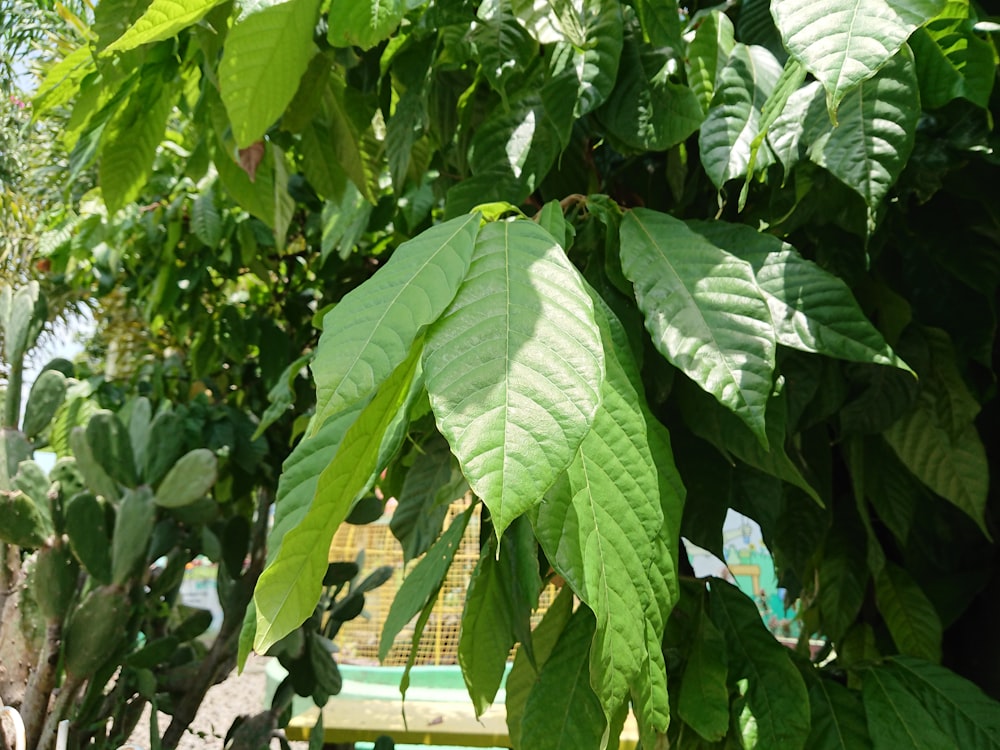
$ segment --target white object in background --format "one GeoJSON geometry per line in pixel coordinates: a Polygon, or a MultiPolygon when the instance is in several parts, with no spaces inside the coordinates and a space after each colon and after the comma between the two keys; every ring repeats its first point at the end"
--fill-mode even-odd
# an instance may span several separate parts
{"type": "MultiPolygon", "coordinates": [[[[69,729],[69,720],[61,720],[58,725],[58,730],[55,750],[67,750],[68,735],[69,729]]],[[[141,746],[130,743],[120,746],[119,750],[144,750],[141,746]]],[[[24,750],[23,739],[22,744],[15,750],[24,750]]]]}
{"type": "MultiPolygon", "coordinates": [[[[26,746],[25,731],[24,725],[21,717],[18,711],[12,707],[6,706],[0,700],[0,721],[5,716],[9,718],[14,727],[14,750],[25,750],[26,746]]],[[[2,726],[0,726],[0,732],[3,732],[2,726]]]]}

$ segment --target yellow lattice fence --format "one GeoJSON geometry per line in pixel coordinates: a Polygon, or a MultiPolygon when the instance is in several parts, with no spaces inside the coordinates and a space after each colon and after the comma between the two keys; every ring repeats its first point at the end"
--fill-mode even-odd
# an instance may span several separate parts
{"type": "MultiPolygon", "coordinates": [[[[388,514],[378,521],[361,527],[343,523],[331,545],[330,560],[353,561],[360,551],[364,551],[363,576],[383,565],[393,566],[395,573],[386,584],[366,594],[366,605],[363,615],[344,624],[336,639],[339,650],[338,659],[346,663],[377,663],[379,638],[392,601],[404,577],[402,548],[391,532],[388,514]]],[[[461,619],[470,578],[479,559],[480,513],[478,509],[473,513],[419,643],[415,663],[419,665],[444,665],[456,663],[461,619]]],[[[401,666],[406,664],[410,651],[415,619],[400,633],[384,662],[385,666],[401,666]]],[[[450,505],[445,526],[468,507],[469,499],[460,499],[450,505]]],[[[553,597],[552,586],[543,590],[535,621],[542,615],[553,597]]],[[[406,572],[411,572],[417,561],[411,561],[406,572]]]]}

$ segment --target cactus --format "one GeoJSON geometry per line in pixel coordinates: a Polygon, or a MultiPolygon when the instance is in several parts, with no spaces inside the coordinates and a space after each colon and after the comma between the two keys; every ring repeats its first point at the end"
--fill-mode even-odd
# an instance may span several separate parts
{"type": "Polygon", "coordinates": [[[20,490],[6,491],[0,490],[0,541],[23,547],[38,548],[52,532],[51,527],[42,516],[33,500],[20,490]]]}
{"type": "Polygon", "coordinates": [[[36,436],[48,426],[65,397],[67,389],[66,378],[62,373],[56,370],[49,369],[40,374],[32,386],[25,408],[23,423],[23,431],[30,439],[36,436]]]}
{"type": "Polygon", "coordinates": [[[101,410],[92,416],[86,425],[86,438],[95,460],[110,477],[127,487],[135,487],[138,483],[135,467],[135,461],[128,432],[125,427],[115,414],[106,410],[101,410]]]}
{"type": "Polygon", "coordinates": [[[101,583],[109,583],[111,579],[111,561],[110,542],[105,509],[97,498],[90,492],[82,492],[73,496],[65,507],[65,528],[73,554],[91,576],[101,583]]]}
{"type": "Polygon", "coordinates": [[[145,486],[138,489],[126,491],[118,508],[112,541],[112,584],[123,584],[131,577],[140,563],[145,560],[154,525],[155,508],[152,502],[152,492],[145,486]]]}
{"type": "Polygon", "coordinates": [[[52,527],[52,517],[49,493],[51,482],[41,467],[33,461],[22,461],[18,468],[18,472],[13,479],[13,489],[19,489],[31,498],[47,526],[52,527]]]}
{"type": "Polygon", "coordinates": [[[153,446],[154,450],[147,449],[143,474],[146,484],[157,485],[182,454],[183,446],[183,419],[175,413],[169,411],[160,414],[154,419],[150,427],[149,445],[153,446]]]}
{"type": "Polygon", "coordinates": [[[59,621],[64,617],[76,586],[78,570],[78,566],[65,544],[60,543],[55,545],[46,544],[37,553],[37,557],[28,580],[28,585],[32,590],[41,614],[49,621],[59,621]]]}
{"type": "Polygon", "coordinates": [[[217,476],[217,462],[214,454],[209,449],[199,448],[191,451],[183,456],[170,470],[158,488],[155,497],[156,504],[168,508],[175,508],[185,506],[203,497],[215,483],[217,476]]]}
{"type": "Polygon", "coordinates": [[[133,402],[128,422],[128,429],[136,468],[141,472],[146,464],[147,450],[150,442],[152,422],[152,407],[150,401],[144,397],[140,397],[133,402]]]}
{"type": "Polygon", "coordinates": [[[122,644],[125,638],[129,604],[128,596],[117,586],[101,586],[89,592],[69,617],[64,634],[64,661],[67,674],[78,680],[85,679],[96,671],[122,644]]]}
{"type": "Polygon", "coordinates": [[[77,468],[89,489],[97,495],[103,496],[112,502],[117,501],[120,495],[118,486],[97,461],[92,451],[83,428],[77,427],[70,432],[70,446],[76,459],[77,468]]]}

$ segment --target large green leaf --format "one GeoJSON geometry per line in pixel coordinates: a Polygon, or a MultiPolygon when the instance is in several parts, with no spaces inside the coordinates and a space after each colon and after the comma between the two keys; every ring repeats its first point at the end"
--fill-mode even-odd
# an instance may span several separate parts
{"type": "Polygon", "coordinates": [[[728,16],[719,9],[715,9],[706,15],[697,28],[689,47],[688,62],[688,79],[690,87],[701,104],[703,111],[707,112],[712,101],[718,81],[719,75],[724,68],[735,46],[734,27],[728,16]]]}
{"type": "MultiPolygon", "coordinates": [[[[604,102],[614,88],[623,46],[623,23],[620,3],[612,0],[578,0],[566,4],[566,10],[559,16],[564,38],[546,51],[549,57],[549,81],[546,86],[546,97],[565,97],[573,103],[573,118],[579,118],[594,110],[604,102]]],[[[571,120],[561,129],[564,134],[563,143],[567,143],[571,120]]]]}
{"type": "Polygon", "coordinates": [[[451,524],[404,580],[393,599],[384,623],[379,645],[379,658],[384,660],[401,630],[435,598],[450,567],[476,504],[471,504],[467,510],[455,518],[451,524]]]}
{"type": "Polygon", "coordinates": [[[505,683],[507,725],[512,747],[523,747],[521,740],[521,725],[528,698],[536,681],[539,672],[546,663],[567,623],[572,615],[574,602],[572,590],[568,587],[563,587],[556,598],[548,608],[539,624],[532,632],[532,649],[535,659],[534,664],[529,660],[526,648],[520,648],[517,652],[511,669],[505,683]]]}
{"type": "Polygon", "coordinates": [[[349,87],[341,75],[334,73],[329,76],[328,85],[323,97],[323,115],[336,158],[336,162],[370,203],[376,203],[379,186],[379,174],[381,170],[381,145],[375,138],[372,126],[374,108],[368,100],[353,87],[349,87]]]}
{"type": "Polygon", "coordinates": [[[699,609],[698,622],[681,683],[677,710],[680,718],[706,740],[718,742],[728,733],[730,721],[729,704],[729,691],[727,683],[728,669],[725,640],[704,609],[699,609]]]}
{"type": "Polygon", "coordinates": [[[106,48],[105,52],[123,52],[151,42],[160,41],[175,36],[178,32],[202,19],[212,9],[224,0],[153,0],[139,19],[117,39],[106,48]]]}
{"type": "Polygon", "coordinates": [[[808,696],[803,678],[791,661],[790,652],[767,631],[753,602],[731,584],[720,579],[711,579],[711,618],[725,635],[729,659],[730,679],[748,679],[747,703],[756,720],[760,747],[794,750],[804,747],[810,728],[810,720],[808,696]]]}
{"type": "MultiPolygon", "coordinates": [[[[733,49],[724,68],[718,73],[718,83],[706,118],[700,130],[699,141],[701,160],[706,172],[717,188],[721,189],[728,180],[745,176],[750,162],[752,145],[761,128],[762,110],[782,74],[782,68],[772,53],[762,47],[737,44],[733,49]]],[[[758,151],[756,159],[756,168],[765,168],[772,159],[768,151],[758,151]]]]}
{"type": "Polygon", "coordinates": [[[963,97],[983,108],[987,108],[995,77],[995,50],[993,45],[975,33],[969,0],[947,0],[942,11],[922,28],[916,30],[909,41],[915,55],[917,74],[920,83],[921,103],[925,109],[936,109],[942,107],[954,98],[963,97]]]}
{"type": "Polygon", "coordinates": [[[481,218],[474,214],[460,217],[432,228],[399,246],[390,259],[375,275],[346,295],[324,318],[323,330],[312,367],[317,388],[317,400],[314,430],[332,416],[369,396],[406,357],[414,341],[424,328],[438,319],[453,299],[468,270],[481,218]]]}
{"type": "Polygon", "coordinates": [[[215,154],[214,162],[218,170],[220,179],[227,192],[241,206],[274,230],[276,243],[282,246],[287,231],[290,214],[296,204],[288,192],[288,172],[283,151],[273,143],[266,143],[264,157],[258,167],[253,181],[229,154],[220,149],[215,154]]]}
{"type": "Polygon", "coordinates": [[[778,343],[800,350],[857,362],[867,362],[909,369],[887,344],[881,334],[865,316],[847,285],[840,279],[814,263],[805,259],[790,245],[771,235],[759,232],[745,225],[718,221],[714,222],[690,221],[687,226],[721,248],[750,263],[753,268],[757,283],[769,307],[778,343]]]}
{"type": "MultiPolygon", "coordinates": [[[[496,554],[496,543],[494,538],[483,552],[470,581],[463,613],[458,648],[458,659],[477,717],[487,710],[493,702],[504,676],[507,659],[515,641],[512,603],[510,599],[512,591],[507,574],[507,565],[499,561],[496,554]]],[[[508,555],[514,551],[506,548],[501,550],[501,554],[508,555]]]]}
{"type": "Polygon", "coordinates": [[[624,274],[635,284],[636,296],[655,346],[671,362],[743,420],[766,447],[764,408],[771,392],[775,355],[775,332],[768,306],[758,287],[750,264],[729,254],[669,215],[637,208],[626,215],[621,228],[621,255],[624,274]]]}
{"type": "Polygon", "coordinates": [[[809,695],[811,714],[811,731],[806,746],[811,750],[872,750],[872,743],[868,731],[864,707],[856,694],[833,680],[817,678],[812,683],[809,689],[809,695]]]}
{"type": "Polygon", "coordinates": [[[875,590],[876,602],[896,645],[902,653],[936,662],[941,660],[942,623],[932,604],[920,587],[903,568],[888,561],[875,578],[875,590]]]}
{"type": "Polygon", "coordinates": [[[244,148],[261,139],[269,127],[279,118],[294,96],[298,83],[316,50],[312,39],[321,0],[285,0],[265,3],[239,18],[228,34],[218,72],[220,92],[231,122],[238,147],[244,148]]]}
{"type": "Polygon", "coordinates": [[[704,118],[703,110],[695,93],[687,86],[672,80],[671,73],[677,62],[669,50],[658,49],[642,44],[632,35],[625,35],[617,81],[603,106],[597,112],[597,116],[606,131],[623,150],[652,151],[666,150],[683,141],[698,129],[704,118]]]}
{"type": "MultiPolygon", "coordinates": [[[[552,565],[597,616],[597,630],[591,655],[592,682],[608,718],[614,716],[632,690],[650,700],[667,697],[660,648],[647,642],[647,619],[659,633],[673,600],[667,579],[675,576],[669,551],[657,544],[663,523],[658,474],[646,439],[647,427],[639,398],[618,358],[628,355],[612,347],[609,330],[605,335],[607,378],[594,424],[566,472],[547,494],[534,519],[536,534],[552,565]]],[[[655,714],[655,705],[636,705],[639,716],[655,714]]],[[[597,318],[607,332],[603,310],[597,318]]],[[[654,729],[665,731],[665,723],[654,729]]]]}
{"type": "Polygon", "coordinates": [[[492,0],[481,4],[477,12],[477,19],[469,36],[483,73],[495,90],[504,92],[509,78],[526,70],[538,54],[538,45],[514,15],[510,6],[510,0],[492,0]]]}
{"type": "Polygon", "coordinates": [[[369,49],[388,37],[399,24],[406,12],[408,3],[403,0],[331,0],[328,20],[328,41],[335,46],[357,46],[363,49],[369,49]]]}
{"type": "MultiPolygon", "coordinates": [[[[877,675],[878,683],[888,696],[899,696],[903,691],[919,703],[917,713],[934,721],[948,736],[951,747],[993,750],[1000,747],[1000,704],[983,693],[980,688],[947,669],[922,660],[904,656],[891,657],[885,664],[867,671],[864,677],[866,704],[868,696],[867,687],[870,675],[877,675]]],[[[881,723],[882,716],[874,716],[869,710],[869,725],[881,723]]],[[[909,713],[906,718],[919,725],[915,713],[909,713]]],[[[876,745],[879,749],[889,745],[876,745]]],[[[901,744],[896,747],[907,747],[901,744]]]]}
{"type": "Polygon", "coordinates": [[[772,3],[771,10],[785,46],[825,87],[830,114],[836,114],[840,103],[850,91],[881,69],[899,50],[914,30],[941,11],[946,0],[832,0],[820,3],[813,0],[783,0],[772,3]]]}
{"type": "Polygon", "coordinates": [[[966,513],[989,535],[984,518],[989,484],[989,464],[985,449],[977,431],[974,420],[979,411],[979,405],[970,393],[955,363],[955,354],[945,332],[926,328],[925,334],[932,353],[925,371],[919,373],[921,386],[917,401],[913,408],[883,434],[899,458],[914,475],[930,488],[966,513]]]}
{"type": "Polygon", "coordinates": [[[882,201],[906,164],[913,147],[917,123],[920,116],[919,91],[912,53],[905,45],[876,75],[845,96],[840,104],[837,126],[825,122],[825,131],[810,133],[809,157],[816,163],[824,167],[861,196],[872,210],[882,201]]]}
{"type": "Polygon", "coordinates": [[[346,432],[333,459],[320,474],[314,500],[300,522],[284,535],[280,549],[259,579],[254,594],[257,611],[257,630],[253,648],[261,653],[300,625],[313,611],[320,596],[332,537],[359,494],[366,489],[379,466],[383,440],[397,416],[406,406],[419,366],[421,347],[419,341],[346,432]]]}
{"type": "Polygon", "coordinates": [[[516,516],[536,504],[571,460],[590,428],[600,401],[600,391],[604,376],[604,356],[592,303],[579,275],[550,235],[531,221],[489,223],[480,232],[467,276],[446,313],[429,329],[424,359],[427,389],[439,427],[460,462],[473,490],[489,506],[498,537],[516,516]]]}
{"type": "Polygon", "coordinates": [[[834,539],[838,544],[828,543],[829,551],[824,556],[818,568],[819,603],[821,608],[824,627],[822,632],[838,643],[855,620],[863,604],[869,579],[869,573],[864,557],[850,552],[853,541],[842,536],[834,539]]]}
{"type": "Polygon", "coordinates": [[[570,619],[541,670],[534,687],[528,697],[521,725],[521,746],[539,750],[574,750],[599,747],[607,725],[598,699],[591,686],[591,676],[587,667],[587,657],[594,634],[595,625],[594,616],[586,607],[579,607],[570,619]]]}
{"type": "MultiPolygon", "coordinates": [[[[938,723],[922,703],[885,669],[872,668],[864,672],[862,690],[870,735],[874,750],[950,750],[961,747],[938,723]]],[[[987,748],[991,745],[973,744],[968,747],[987,748]]],[[[957,715],[953,705],[948,705],[945,710],[951,710],[957,715]]]]}
{"type": "Polygon", "coordinates": [[[144,71],[138,88],[103,130],[100,147],[99,175],[102,194],[109,211],[113,213],[138,196],[149,178],[157,148],[163,138],[169,116],[173,108],[175,91],[171,81],[174,66],[151,66],[144,71]]]}

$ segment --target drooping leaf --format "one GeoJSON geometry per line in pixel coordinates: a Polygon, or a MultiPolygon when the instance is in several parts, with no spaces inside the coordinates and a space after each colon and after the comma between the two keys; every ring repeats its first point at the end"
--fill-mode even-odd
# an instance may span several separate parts
{"type": "Polygon", "coordinates": [[[505,684],[507,727],[513,747],[522,747],[521,738],[521,725],[528,698],[537,680],[539,671],[543,668],[573,613],[573,595],[570,587],[563,587],[556,598],[548,608],[539,624],[532,632],[532,648],[535,658],[535,665],[530,662],[525,649],[519,649],[505,684]]]}
{"type": "Polygon", "coordinates": [[[214,190],[210,186],[197,196],[192,205],[191,214],[191,226],[196,236],[210,248],[217,248],[222,238],[222,223],[220,214],[215,202],[214,190]]]}
{"type": "Polygon", "coordinates": [[[980,407],[971,394],[955,364],[955,354],[945,332],[925,328],[925,335],[932,352],[926,372],[920,372],[920,392],[913,408],[883,434],[897,455],[910,471],[926,485],[967,514],[989,535],[984,518],[989,482],[989,466],[985,450],[974,423],[980,407]]]}
{"type": "MultiPolygon", "coordinates": [[[[721,189],[728,180],[746,176],[750,160],[753,141],[761,129],[762,110],[774,90],[783,70],[772,53],[762,47],[737,44],[718,75],[718,85],[713,95],[707,117],[700,130],[699,143],[702,165],[715,186],[721,189]]],[[[771,155],[762,151],[757,153],[756,164],[758,170],[770,164],[771,155]]]]}
{"type": "Polygon", "coordinates": [[[592,303],[575,268],[549,234],[531,221],[493,222],[481,230],[466,278],[445,314],[429,330],[424,360],[427,389],[439,428],[457,457],[474,492],[488,505],[498,537],[517,515],[535,505],[568,464],[592,424],[604,375],[604,358],[592,303]]]}
{"type": "Polygon", "coordinates": [[[399,246],[390,259],[373,277],[345,296],[324,318],[324,328],[312,366],[317,388],[317,401],[314,431],[329,418],[369,396],[402,361],[423,329],[438,319],[453,299],[468,270],[479,226],[479,214],[472,214],[438,225],[399,246]]]}
{"type": "Polygon", "coordinates": [[[698,98],[703,111],[707,113],[713,98],[721,71],[725,68],[728,60],[735,46],[734,27],[728,16],[720,10],[716,9],[706,15],[697,28],[689,47],[688,64],[688,79],[690,88],[698,98]]]}
{"type": "Polygon", "coordinates": [[[621,251],[623,271],[636,287],[636,298],[655,346],[671,362],[743,420],[766,447],[764,409],[769,396],[775,356],[775,332],[768,307],[758,287],[750,264],[729,254],[669,215],[637,208],[626,215],[621,227],[621,251]]]}
{"type": "Polygon", "coordinates": [[[863,674],[862,692],[868,723],[868,728],[874,750],[941,750],[959,747],[915,696],[884,670],[872,667],[863,674]]]}
{"type": "Polygon", "coordinates": [[[221,96],[229,116],[237,146],[244,149],[262,138],[267,129],[278,119],[294,96],[298,83],[316,50],[312,39],[320,2],[316,0],[283,0],[258,7],[239,18],[228,34],[218,72],[221,96]]]}
{"type": "MultiPolygon", "coordinates": [[[[818,571],[819,598],[825,633],[838,643],[857,616],[863,604],[869,578],[864,558],[859,558],[857,554],[849,554],[847,545],[842,547],[833,546],[833,550],[824,555],[818,571]]],[[[843,542],[842,536],[838,541],[843,542]]]]}
{"type": "Polygon", "coordinates": [[[640,0],[636,5],[645,38],[655,47],[672,47],[679,50],[682,45],[681,13],[675,0],[640,0]]]}
{"type": "Polygon", "coordinates": [[[872,211],[882,201],[906,164],[913,147],[917,123],[920,116],[919,93],[912,54],[908,47],[904,47],[878,73],[843,98],[838,111],[838,125],[834,126],[827,122],[825,132],[812,134],[809,155],[813,161],[826,169],[860,195],[872,211]]]}
{"type": "Polygon", "coordinates": [[[344,435],[332,460],[319,476],[314,500],[299,523],[285,534],[278,552],[259,579],[254,594],[257,611],[257,624],[254,649],[262,653],[302,623],[312,613],[319,598],[327,565],[329,545],[337,528],[349,512],[355,500],[369,485],[378,466],[382,444],[388,430],[409,399],[412,385],[418,369],[421,347],[418,343],[382,386],[344,435]]]}
{"type": "Polygon", "coordinates": [[[406,12],[408,4],[402,0],[331,0],[328,21],[328,41],[335,46],[356,46],[365,49],[371,48],[390,35],[399,24],[406,12]]]}
{"type": "Polygon", "coordinates": [[[323,97],[323,115],[336,158],[336,162],[366,199],[374,205],[377,201],[381,163],[381,144],[376,141],[372,128],[373,107],[360,92],[349,86],[342,76],[335,72],[330,74],[327,87],[323,97]]]}
{"type": "Polygon", "coordinates": [[[513,14],[509,0],[492,0],[481,4],[477,12],[477,19],[470,33],[469,38],[482,69],[483,74],[495,90],[504,92],[509,78],[524,71],[538,54],[537,43],[513,14]]]}
{"type": "Polygon", "coordinates": [[[127,51],[143,45],[173,37],[178,32],[202,19],[212,9],[224,0],[152,0],[144,12],[131,27],[105,49],[106,53],[127,51]]]}
{"type": "Polygon", "coordinates": [[[976,34],[968,0],[947,0],[942,11],[923,27],[916,30],[908,41],[913,50],[920,87],[921,103],[925,109],[938,109],[953,99],[963,97],[983,108],[987,108],[995,77],[995,50],[991,44],[976,34]]]}
{"type": "Polygon", "coordinates": [[[768,304],[778,343],[800,350],[857,362],[867,362],[909,369],[887,344],[881,334],[865,316],[847,285],[837,277],[804,258],[790,245],[771,235],[758,232],[746,225],[723,222],[698,222],[687,222],[688,227],[705,237],[719,247],[750,263],[753,268],[758,286],[768,304]]]}
{"type": "MultiPolygon", "coordinates": [[[[597,314],[605,340],[607,378],[594,424],[567,470],[547,494],[534,519],[535,532],[550,562],[597,618],[597,631],[590,659],[593,685],[608,719],[616,714],[631,690],[648,701],[635,707],[639,715],[651,718],[657,712],[652,700],[667,697],[660,648],[647,642],[647,620],[655,630],[661,629],[673,600],[667,581],[674,576],[669,552],[657,543],[663,523],[658,474],[646,440],[647,427],[638,396],[618,359],[627,355],[613,347],[603,310],[597,314]]],[[[666,724],[652,727],[663,733],[666,724]]]]}
{"type": "Polygon", "coordinates": [[[716,742],[722,739],[729,730],[730,720],[727,678],[728,670],[725,640],[704,610],[700,608],[697,625],[680,686],[678,709],[679,717],[706,740],[716,742]]]}
{"type": "MultiPolygon", "coordinates": [[[[466,685],[477,716],[481,716],[492,704],[504,676],[508,655],[515,642],[513,609],[509,600],[512,592],[505,570],[506,565],[497,559],[495,538],[484,550],[470,580],[463,613],[458,648],[458,659],[466,685]]],[[[510,554],[509,550],[501,550],[501,554],[510,554]]]]}
{"type": "Polygon", "coordinates": [[[902,653],[935,662],[940,661],[941,653],[942,625],[939,617],[932,604],[920,587],[903,568],[888,562],[875,578],[876,603],[897,646],[902,653]]]}
{"type": "Polygon", "coordinates": [[[856,693],[849,690],[833,680],[819,678],[813,681],[809,688],[809,694],[811,718],[811,731],[806,746],[812,750],[872,750],[872,744],[867,727],[865,710],[856,693]]]}
{"type": "Polygon", "coordinates": [[[435,597],[450,567],[469,521],[476,507],[474,502],[468,509],[454,519],[451,524],[404,580],[394,597],[384,623],[379,645],[379,658],[383,661],[388,654],[399,632],[435,597]]]}
{"type": "Polygon", "coordinates": [[[731,678],[748,680],[747,704],[755,716],[760,747],[803,749],[810,730],[808,695],[803,678],[793,664],[786,648],[778,643],[765,627],[753,602],[731,584],[720,579],[712,579],[710,600],[712,620],[725,635],[731,678]]]}
{"type": "Polygon", "coordinates": [[[613,89],[602,107],[597,111],[596,116],[610,135],[626,149],[638,151],[656,151],[665,150],[683,141],[698,129],[704,118],[704,113],[696,95],[689,87],[671,80],[670,72],[676,62],[666,51],[639,44],[633,36],[625,35],[618,78],[613,89]]]}
{"type": "Polygon", "coordinates": [[[536,683],[527,700],[521,725],[521,746],[547,750],[566,750],[599,747],[607,725],[600,702],[591,685],[591,678],[587,665],[587,657],[595,628],[594,615],[585,607],[580,607],[569,620],[539,674],[536,683]]]}
{"type": "Polygon", "coordinates": [[[138,196],[148,180],[157,148],[164,136],[168,118],[174,106],[175,91],[171,79],[173,72],[172,65],[166,64],[160,66],[151,66],[144,70],[139,86],[126,103],[114,116],[103,130],[100,143],[99,174],[102,194],[109,211],[114,213],[138,196]]]}
{"type": "Polygon", "coordinates": [[[467,490],[468,485],[454,461],[447,442],[438,434],[433,439],[423,445],[405,479],[398,497],[398,505],[390,520],[390,528],[403,547],[404,564],[423,554],[439,536],[451,502],[461,496],[467,490]]]}
{"type": "Polygon", "coordinates": [[[834,0],[820,4],[809,0],[785,0],[772,5],[772,12],[785,46],[825,87],[830,115],[837,115],[840,104],[847,94],[876,73],[896,54],[914,30],[941,11],[946,0],[834,0]]]}

